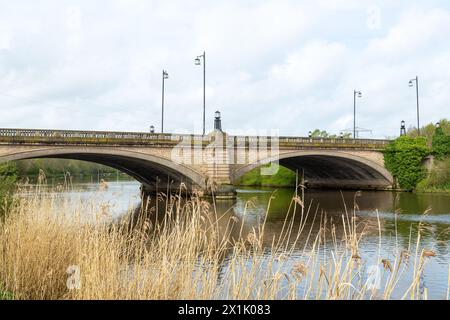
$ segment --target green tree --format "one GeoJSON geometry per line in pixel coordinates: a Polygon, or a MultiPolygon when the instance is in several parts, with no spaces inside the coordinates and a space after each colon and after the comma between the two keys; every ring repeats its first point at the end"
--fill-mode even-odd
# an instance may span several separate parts
{"type": "Polygon", "coordinates": [[[46,173],[47,177],[56,176],[60,176],[69,171],[73,175],[92,175],[97,174],[98,171],[105,173],[114,173],[117,171],[113,168],[90,162],[66,159],[31,159],[29,160],[23,160],[17,161],[18,175],[21,176],[36,176],[39,174],[39,170],[42,169],[46,173]]]}
{"type": "Polygon", "coordinates": [[[316,129],[311,133],[311,137],[320,137],[325,138],[329,137],[329,134],[324,130],[321,131],[320,129],[316,129]]]}
{"type": "MultiPolygon", "coordinates": [[[[324,130],[316,129],[312,132],[311,133],[311,137],[318,138],[318,137],[323,138],[338,138],[339,136],[335,134],[330,134],[326,131],[324,130]]],[[[351,138],[352,134],[347,132],[342,135],[343,138],[351,138]]]]}
{"type": "Polygon", "coordinates": [[[430,150],[427,146],[426,139],[425,137],[418,137],[414,138],[407,136],[402,136],[390,143],[386,148],[384,154],[385,165],[394,177],[401,188],[408,190],[414,189],[419,181],[425,178],[426,172],[422,165],[423,158],[430,154],[430,150]]]}
{"type": "Polygon", "coordinates": [[[435,129],[435,133],[432,138],[432,151],[434,156],[440,160],[446,157],[450,156],[450,136],[449,134],[445,134],[443,129],[444,128],[440,127],[435,129]]]}
{"type": "MultiPolygon", "coordinates": [[[[428,125],[422,126],[420,130],[420,134],[426,138],[427,144],[430,148],[432,144],[432,140],[437,128],[435,123],[429,123],[428,125]]],[[[450,135],[450,121],[445,118],[439,120],[439,126],[444,134],[446,135],[450,135]]],[[[418,136],[418,132],[416,127],[410,127],[408,130],[407,134],[409,137],[413,137],[413,138],[418,136]]]]}

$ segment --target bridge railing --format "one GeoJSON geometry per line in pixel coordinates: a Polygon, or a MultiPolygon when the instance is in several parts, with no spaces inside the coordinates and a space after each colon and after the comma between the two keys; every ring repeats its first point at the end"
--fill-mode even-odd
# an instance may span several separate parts
{"type": "Polygon", "coordinates": [[[20,129],[0,128],[0,137],[5,137],[18,138],[22,137],[43,138],[73,138],[84,139],[88,138],[99,139],[109,139],[132,140],[168,141],[166,142],[175,141],[180,141],[188,136],[195,141],[200,141],[209,140],[209,137],[200,135],[167,134],[161,133],[126,132],[98,131],[83,131],[61,130],[35,129],[20,129]]]}
{"type": "Polygon", "coordinates": [[[279,143],[292,144],[329,144],[346,145],[350,144],[357,145],[375,145],[384,146],[390,143],[390,140],[378,139],[359,139],[337,138],[322,138],[318,137],[314,138],[306,137],[279,137],[279,143]]]}
{"type": "MultiPolygon", "coordinates": [[[[195,143],[208,144],[215,140],[215,135],[176,134],[162,133],[129,132],[95,131],[56,130],[40,129],[26,129],[0,128],[0,142],[5,143],[35,143],[82,144],[121,144],[125,145],[136,144],[138,145],[143,144],[162,144],[175,145],[182,141],[195,143]]],[[[321,147],[378,148],[382,148],[390,142],[389,140],[375,139],[320,138],[300,137],[280,137],[258,136],[227,136],[227,141],[224,140],[224,145],[232,143],[236,147],[252,147],[264,145],[272,146],[277,143],[280,147],[289,147],[296,148],[304,146],[321,147]]]]}
{"type": "Polygon", "coordinates": [[[290,146],[294,147],[303,145],[308,146],[326,146],[330,145],[337,146],[362,147],[382,148],[391,142],[390,140],[378,139],[355,139],[341,138],[299,137],[273,137],[251,136],[235,136],[234,139],[236,145],[251,144],[255,145],[261,143],[270,145],[274,143],[278,143],[281,146],[285,147],[290,146]]]}

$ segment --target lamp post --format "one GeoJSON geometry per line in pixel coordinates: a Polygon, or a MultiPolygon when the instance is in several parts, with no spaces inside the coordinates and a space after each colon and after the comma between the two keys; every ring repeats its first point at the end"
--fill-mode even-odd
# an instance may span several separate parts
{"type": "Polygon", "coordinates": [[[205,50],[202,55],[197,56],[195,60],[195,65],[201,65],[200,57],[201,58],[203,58],[203,135],[205,135],[205,108],[206,110],[205,103],[206,99],[205,98],[205,91],[206,65],[206,57],[205,50]]]}
{"type": "Polygon", "coordinates": [[[150,129],[150,133],[152,133],[152,135],[155,131],[155,128],[152,124],[149,129],[150,129]]]}
{"type": "Polygon", "coordinates": [[[353,138],[356,139],[356,97],[361,98],[362,96],[362,92],[360,91],[354,90],[354,113],[353,130],[353,138]]]}
{"type": "Polygon", "coordinates": [[[165,87],[165,80],[168,79],[168,72],[164,70],[162,72],[162,106],[161,123],[161,133],[165,132],[164,131],[164,105],[165,87]]]}
{"type": "Polygon", "coordinates": [[[419,85],[418,76],[414,77],[416,78],[410,80],[409,83],[409,87],[413,87],[415,82],[416,92],[416,97],[417,115],[417,124],[418,136],[420,136],[420,132],[419,109],[419,85]]]}

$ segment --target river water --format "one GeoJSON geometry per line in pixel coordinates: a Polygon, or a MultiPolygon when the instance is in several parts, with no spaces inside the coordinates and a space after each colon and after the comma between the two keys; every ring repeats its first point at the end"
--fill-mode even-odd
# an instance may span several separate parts
{"type": "MultiPolygon", "coordinates": [[[[417,226],[420,221],[425,227],[422,235],[421,248],[433,251],[436,255],[427,259],[420,287],[426,290],[429,299],[447,299],[448,278],[450,257],[450,194],[424,194],[364,191],[360,192],[320,191],[306,191],[304,200],[305,210],[309,212],[305,229],[319,230],[318,215],[325,215],[336,224],[336,234],[344,233],[342,219],[354,211],[359,222],[363,222],[366,227],[365,235],[359,245],[359,255],[367,268],[372,265],[378,265],[377,260],[378,255],[393,262],[395,254],[404,250],[415,251],[415,242],[417,235],[417,226]],[[381,225],[381,237],[378,235],[381,225]]],[[[268,202],[272,198],[268,213],[264,241],[269,248],[274,237],[281,232],[295,189],[252,188],[246,187],[237,189],[237,201],[219,201],[214,204],[219,213],[227,212],[244,222],[245,228],[249,230],[264,218],[268,206],[268,202]]],[[[96,205],[107,206],[109,214],[116,218],[140,204],[139,183],[134,181],[108,182],[108,188],[99,192],[99,183],[74,183],[69,190],[63,191],[63,197],[90,200],[95,199],[96,205]]],[[[408,266],[392,297],[400,299],[411,282],[412,266],[408,266]]],[[[292,263],[299,258],[303,240],[300,239],[298,252],[294,251],[288,259],[292,259],[292,263]]]]}

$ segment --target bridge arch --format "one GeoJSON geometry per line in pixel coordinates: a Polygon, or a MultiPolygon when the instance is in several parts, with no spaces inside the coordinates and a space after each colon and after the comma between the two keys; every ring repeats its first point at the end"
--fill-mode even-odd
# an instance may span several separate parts
{"type": "Polygon", "coordinates": [[[383,189],[390,188],[393,183],[393,177],[384,167],[374,161],[364,157],[345,152],[324,150],[300,150],[280,154],[276,156],[253,162],[236,169],[232,175],[232,181],[235,182],[246,173],[256,168],[266,164],[278,162],[281,165],[294,171],[299,169],[299,173],[303,172],[305,178],[311,186],[336,188],[343,189],[349,188],[374,189],[383,189]]]}
{"type": "Polygon", "coordinates": [[[116,148],[101,148],[97,147],[93,148],[85,147],[51,147],[49,148],[42,148],[35,150],[27,150],[11,153],[6,155],[0,156],[0,163],[3,162],[19,160],[45,158],[54,158],[80,160],[101,164],[117,169],[131,176],[140,182],[150,187],[155,184],[158,177],[163,185],[167,180],[172,181],[174,186],[178,186],[178,183],[184,182],[188,185],[203,188],[206,186],[205,177],[199,172],[184,165],[175,163],[168,159],[144,153],[116,148]]]}

